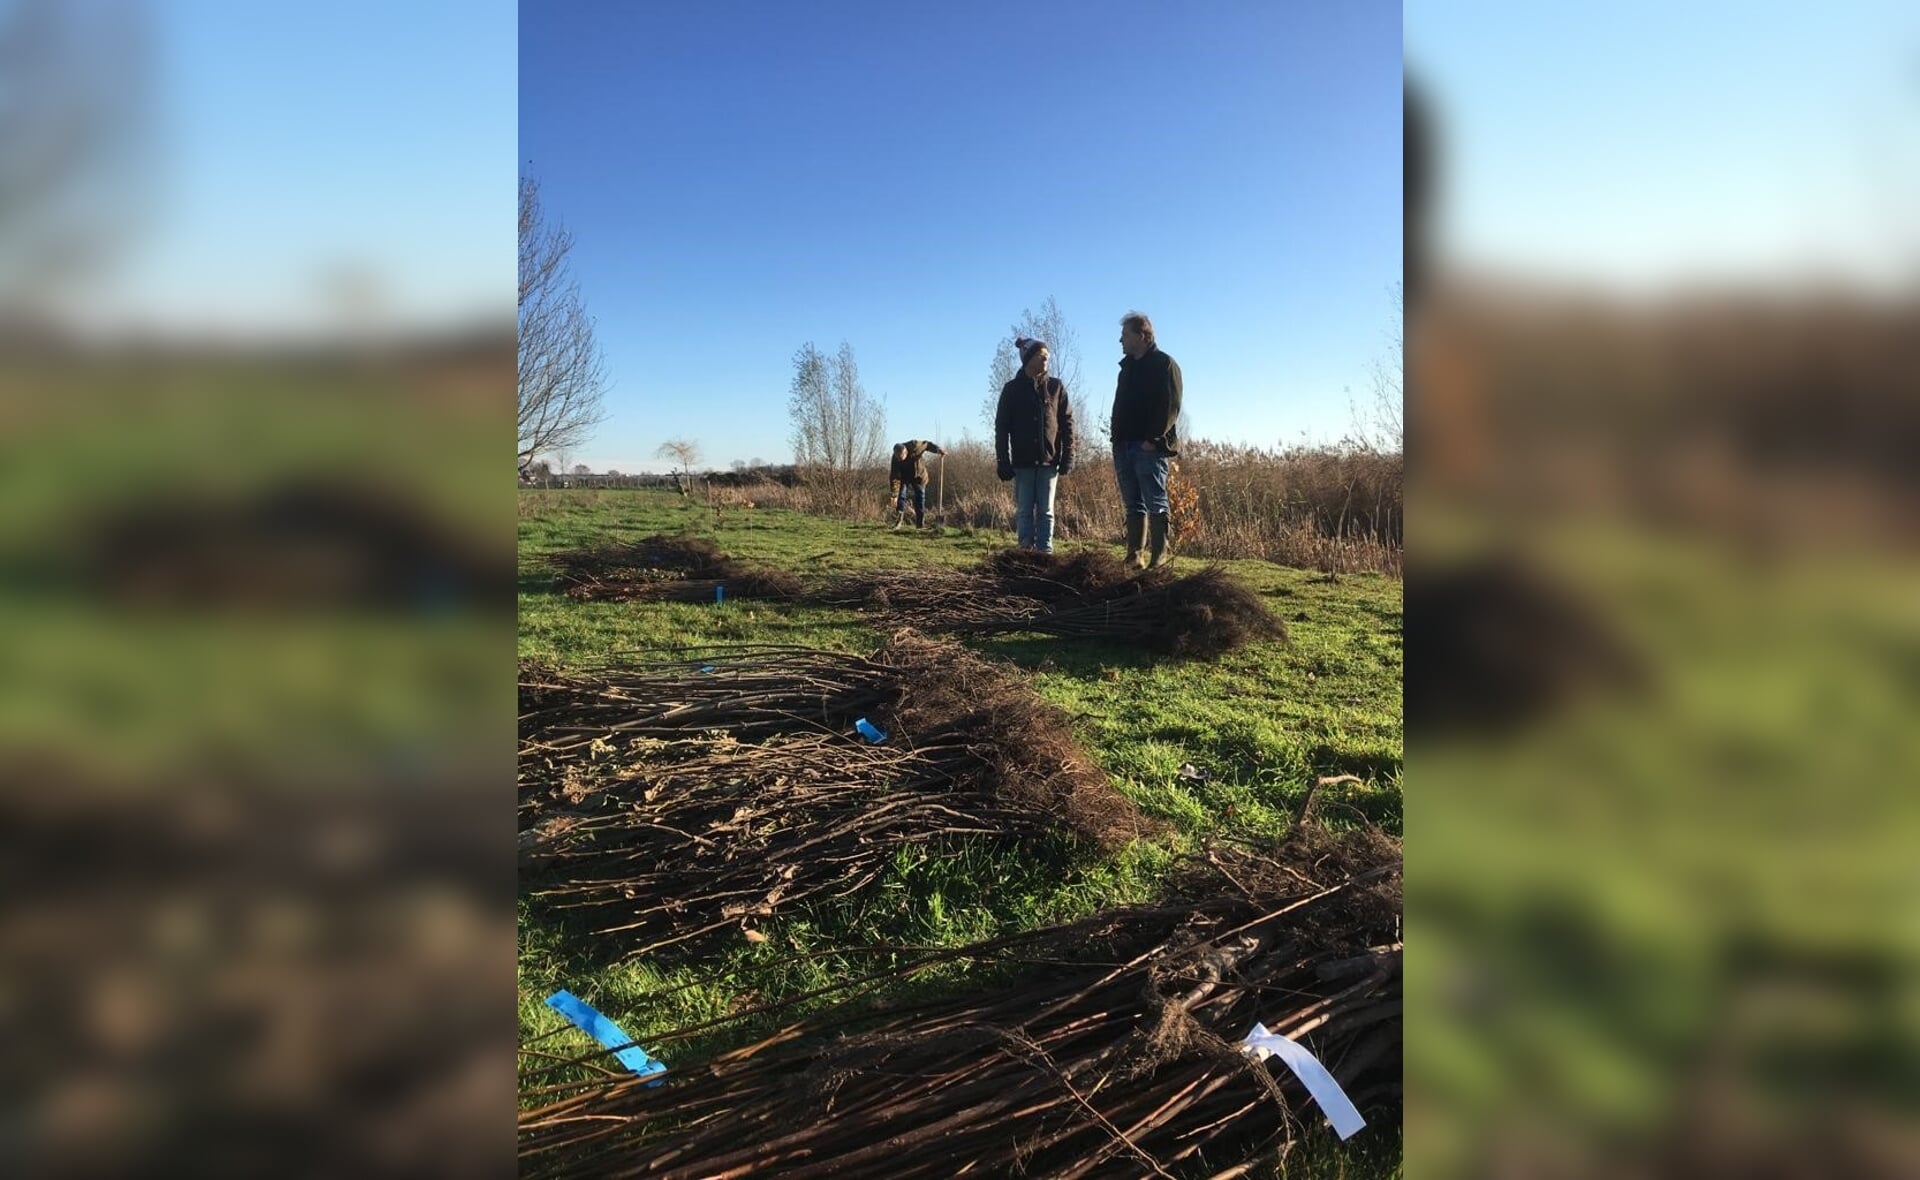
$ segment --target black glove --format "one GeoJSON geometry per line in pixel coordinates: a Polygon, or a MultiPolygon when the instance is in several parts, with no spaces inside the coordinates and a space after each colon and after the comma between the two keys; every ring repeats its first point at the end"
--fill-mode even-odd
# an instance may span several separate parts
{"type": "Polygon", "coordinates": [[[1072,469],[1073,465],[1072,461],[1070,457],[1064,457],[1058,462],[1057,472],[1059,476],[1063,477],[1069,474],[1072,469]]]}
{"type": "Polygon", "coordinates": [[[1015,474],[1013,465],[1010,462],[1004,461],[999,462],[997,471],[998,477],[1001,481],[1011,481],[1015,474]]]}

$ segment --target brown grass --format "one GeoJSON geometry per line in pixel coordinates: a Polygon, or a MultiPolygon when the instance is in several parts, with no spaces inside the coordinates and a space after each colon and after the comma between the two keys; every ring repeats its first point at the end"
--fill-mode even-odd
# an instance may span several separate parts
{"type": "MultiPolygon", "coordinates": [[[[1403,456],[1356,446],[1271,449],[1198,441],[1187,443],[1170,477],[1174,549],[1181,554],[1200,558],[1258,559],[1330,573],[1373,571],[1400,576],[1404,535],[1403,456]]],[[[937,478],[928,488],[928,523],[969,530],[1012,531],[1012,486],[998,480],[990,447],[970,439],[951,446],[932,468],[937,478]]],[[[1058,484],[1055,509],[1056,540],[1123,544],[1124,523],[1109,451],[1098,439],[1084,449],[1077,467],[1058,484]]],[[[741,491],[759,504],[868,520],[884,519],[886,472],[876,469],[850,484],[843,476],[830,486],[786,488],[770,482],[741,491]]]]}

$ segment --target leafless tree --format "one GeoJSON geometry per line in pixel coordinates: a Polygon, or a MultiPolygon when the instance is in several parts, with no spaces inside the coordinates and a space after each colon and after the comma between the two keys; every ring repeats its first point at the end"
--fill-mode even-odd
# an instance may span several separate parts
{"type": "Polygon", "coordinates": [[[879,462],[886,448],[884,404],[867,394],[859,376],[858,364],[851,345],[843,341],[836,356],[829,358],[810,341],[795,353],[789,404],[795,460],[824,503],[838,508],[854,503],[857,471],[879,462]]]}
{"type": "Polygon", "coordinates": [[[1370,365],[1368,398],[1364,406],[1356,402],[1349,388],[1350,413],[1353,423],[1347,442],[1359,449],[1381,454],[1396,455],[1402,452],[1404,436],[1404,373],[1403,360],[1404,338],[1404,296],[1402,284],[1395,283],[1390,292],[1391,316],[1386,334],[1388,346],[1384,355],[1376,357],[1370,365]]]}
{"type": "Polygon", "coordinates": [[[567,260],[574,240],[566,228],[547,222],[541,211],[537,180],[521,177],[519,195],[518,418],[518,460],[523,468],[542,450],[560,451],[585,443],[604,418],[602,398],[606,382],[592,320],[586,313],[567,260]]]}
{"type": "Polygon", "coordinates": [[[0,103],[0,301],[0,328],[10,335],[53,320],[150,225],[156,151],[157,15],[137,0],[20,0],[0,7],[0,71],[5,77],[5,101],[0,103]]]}
{"type": "Polygon", "coordinates": [[[860,379],[857,362],[851,345],[843,340],[833,366],[833,396],[838,408],[837,417],[847,425],[843,436],[836,440],[841,449],[841,468],[849,472],[878,461],[886,449],[884,404],[868,395],[860,379]]]}
{"type": "Polygon", "coordinates": [[[810,340],[798,350],[793,359],[794,375],[790,388],[789,412],[792,425],[791,439],[797,465],[803,469],[825,468],[829,464],[831,453],[830,439],[836,434],[831,393],[830,361],[810,340]]]}
{"type": "Polygon", "coordinates": [[[1050,355],[1050,373],[1062,382],[1069,395],[1078,432],[1085,437],[1094,419],[1088,416],[1090,405],[1087,391],[1082,384],[1081,362],[1076,336],[1050,294],[1037,312],[1026,308],[1007,334],[998,344],[989,373],[987,395],[982,407],[982,415],[990,441],[993,435],[1000,391],[1021,369],[1013,341],[1022,336],[1041,340],[1047,344],[1050,355]]]}
{"type": "Polygon", "coordinates": [[[686,489],[691,486],[691,466],[701,458],[701,449],[696,442],[680,438],[675,438],[662,443],[655,451],[656,457],[672,459],[679,467],[683,480],[681,485],[682,495],[686,495],[686,489]]]}

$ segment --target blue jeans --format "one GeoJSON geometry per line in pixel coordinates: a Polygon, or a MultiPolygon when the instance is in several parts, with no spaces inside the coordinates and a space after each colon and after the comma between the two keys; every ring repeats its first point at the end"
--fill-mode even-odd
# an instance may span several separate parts
{"type": "Polygon", "coordinates": [[[1053,465],[1015,468],[1015,530],[1019,546],[1051,554],[1054,516],[1053,510],[1058,472],[1053,465]]]}
{"type": "Polygon", "coordinates": [[[895,511],[905,512],[910,496],[917,524],[924,517],[925,488],[923,485],[904,483],[897,498],[895,511]]]}
{"type": "Polygon", "coordinates": [[[1124,508],[1128,514],[1165,515],[1169,510],[1167,486],[1170,460],[1164,450],[1146,451],[1142,442],[1115,442],[1113,446],[1115,471],[1124,508]]]}

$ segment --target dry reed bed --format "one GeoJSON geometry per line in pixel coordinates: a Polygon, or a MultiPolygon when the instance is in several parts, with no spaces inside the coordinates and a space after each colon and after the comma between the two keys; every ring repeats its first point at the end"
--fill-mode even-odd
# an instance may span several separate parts
{"type": "Polygon", "coordinates": [[[519,1118],[521,1174],[529,1176],[856,1177],[1237,1175],[1281,1159],[1320,1116],[1290,1072],[1246,1057],[1236,1046],[1258,1021],[1309,1046],[1373,1122],[1397,1122],[1401,1065],[1400,847],[1370,829],[1334,836],[1309,826],[1270,850],[1216,847],[1196,861],[1160,905],[1107,911],[1084,921],[931,955],[844,985],[844,1001],[706,1062],[674,1063],[673,1045],[735,1020],[765,1019],[769,1008],[645,1038],[646,1048],[669,1061],[669,1072],[642,1082],[609,1065],[604,1082],[551,1082],[606,1053],[556,1061],[523,1080],[523,1092],[546,1101],[519,1118]],[[962,996],[874,1006],[861,995],[955,958],[971,959],[996,984],[962,996]]]}

